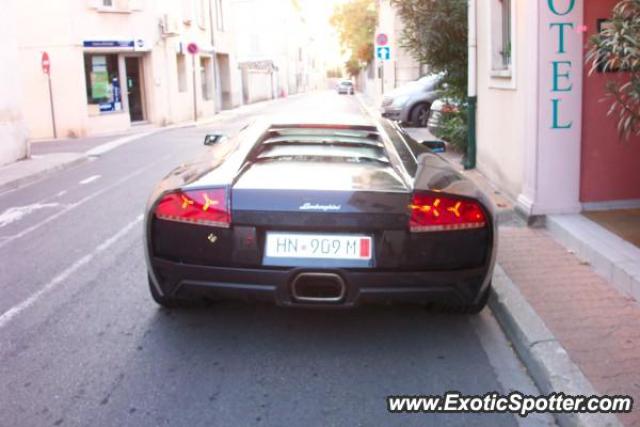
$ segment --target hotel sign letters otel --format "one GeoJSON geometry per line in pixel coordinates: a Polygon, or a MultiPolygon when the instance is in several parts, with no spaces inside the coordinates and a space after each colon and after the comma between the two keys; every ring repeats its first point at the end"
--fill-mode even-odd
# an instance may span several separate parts
{"type": "Polygon", "coordinates": [[[537,28],[538,46],[537,72],[538,82],[537,90],[538,98],[536,127],[535,142],[535,149],[531,151],[532,166],[531,185],[533,189],[530,197],[533,214],[568,212],[578,212],[580,208],[579,200],[582,118],[582,87],[584,54],[583,31],[584,0],[524,0],[526,4],[537,10],[539,27],[537,28]]]}
{"type": "Polygon", "coordinates": [[[562,94],[569,95],[574,91],[573,72],[573,62],[567,52],[567,40],[576,30],[576,25],[572,20],[576,4],[576,0],[546,0],[546,5],[553,16],[552,20],[549,24],[548,31],[552,31],[552,40],[555,40],[554,47],[554,52],[550,66],[551,78],[551,129],[572,129],[574,121],[567,117],[566,111],[562,107],[562,94]]]}

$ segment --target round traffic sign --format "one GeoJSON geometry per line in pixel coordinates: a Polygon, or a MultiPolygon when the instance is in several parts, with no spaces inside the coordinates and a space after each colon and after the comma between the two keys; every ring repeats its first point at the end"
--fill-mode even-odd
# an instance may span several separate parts
{"type": "Polygon", "coordinates": [[[379,33],[376,37],[376,44],[380,46],[384,46],[387,45],[388,41],[388,37],[387,34],[383,33],[379,33]]]}
{"type": "Polygon", "coordinates": [[[49,57],[47,52],[43,52],[42,55],[41,60],[41,64],[42,70],[44,74],[49,74],[50,72],[50,62],[49,57]]]}
{"type": "Polygon", "coordinates": [[[187,50],[190,54],[194,55],[198,53],[199,49],[197,44],[194,42],[192,42],[187,45],[187,50]]]}

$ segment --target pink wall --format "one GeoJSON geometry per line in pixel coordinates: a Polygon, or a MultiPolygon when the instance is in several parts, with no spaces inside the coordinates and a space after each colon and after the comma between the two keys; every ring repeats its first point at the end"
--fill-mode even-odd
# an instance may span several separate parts
{"type": "MultiPolygon", "coordinates": [[[[596,73],[588,75],[589,66],[587,65],[584,72],[583,87],[583,107],[580,196],[581,202],[594,202],[633,199],[640,199],[640,137],[634,137],[627,141],[621,141],[618,136],[616,125],[617,121],[615,116],[608,117],[607,114],[610,104],[608,100],[602,101],[605,95],[605,81],[614,78],[624,78],[624,76],[616,73],[596,73]]],[[[597,31],[597,19],[610,17],[612,8],[618,0],[585,0],[584,22],[587,27],[586,39],[597,31]]]]}

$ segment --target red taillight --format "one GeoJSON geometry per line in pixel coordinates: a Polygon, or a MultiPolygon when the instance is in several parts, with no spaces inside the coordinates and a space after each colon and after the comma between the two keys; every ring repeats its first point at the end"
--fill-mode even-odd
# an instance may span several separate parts
{"type": "Polygon", "coordinates": [[[455,230],[472,229],[485,227],[486,223],[486,217],[484,211],[478,202],[469,200],[429,193],[418,193],[413,195],[412,200],[409,206],[410,212],[410,230],[413,232],[425,232],[455,230]]]}
{"type": "Polygon", "coordinates": [[[225,188],[183,191],[179,191],[167,193],[157,205],[155,211],[156,218],[165,220],[213,226],[226,228],[230,226],[231,218],[228,200],[225,188]]]}

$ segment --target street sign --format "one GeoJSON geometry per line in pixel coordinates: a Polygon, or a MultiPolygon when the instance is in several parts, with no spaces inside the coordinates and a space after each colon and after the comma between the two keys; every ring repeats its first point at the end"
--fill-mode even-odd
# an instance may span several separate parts
{"type": "Polygon", "coordinates": [[[134,48],[135,44],[134,40],[84,40],[83,43],[83,47],[88,48],[134,48]]]}
{"type": "Polygon", "coordinates": [[[50,73],[50,62],[49,57],[47,52],[46,51],[42,53],[41,61],[41,65],[43,73],[49,75],[50,73]]]}
{"type": "Polygon", "coordinates": [[[187,45],[187,50],[190,54],[194,55],[198,53],[199,49],[197,44],[193,42],[192,42],[187,45]]]}
{"type": "Polygon", "coordinates": [[[381,46],[386,46],[388,42],[388,38],[387,34],[383,33],[379,33],[376,37],[376,45],[381,46]]]}
{"type": "Polygon", "coordinates": [[[192,71],[193,93],[193,117],[195,123],[198,119],[197,102],[196,79],[196,54],[198,53],[199,49],[198,45],[194,42],[187,43],[187,49],[188,53],[192,55],[192,71]]]}
{"type": "Polygon", "coordinates": [[[391,56],[391,48],[387,46],[376,46],[376,58],[381,61],[386,61],[390,60],[391,56]]]}
{"type": "Polygon", "coordinates": [[[43,50],[41,57],[41,68],[43,73],[47,76],[49,97],[51,116],[53,134],[54,138],[57,138],[57,134],[55,118],[55,110],[54,108],[53,97],[51,79],[50,68],[51,66],[49,56],[47,52],[43,50]]]}

